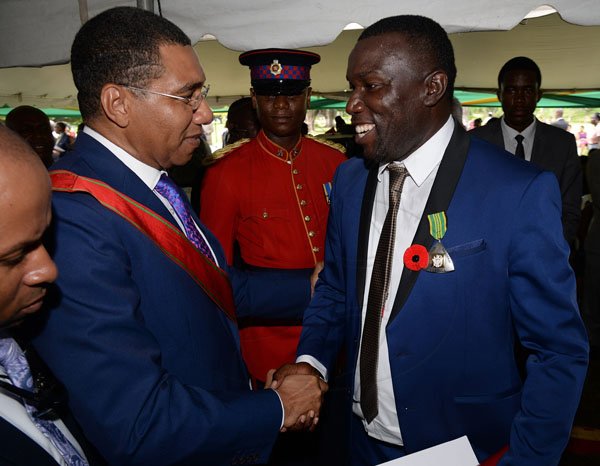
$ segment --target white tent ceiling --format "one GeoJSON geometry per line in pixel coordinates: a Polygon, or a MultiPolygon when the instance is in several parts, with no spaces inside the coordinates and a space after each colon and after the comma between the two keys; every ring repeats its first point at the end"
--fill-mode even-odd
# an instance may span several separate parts
{"type": "MultiPolygon", "coordinates": [[[[380,18],[394,14],[415,13],[433,17],[449,31],[455,47],[458,71],[457,88],[494,88],[498,69],[509,57],[525,54],[537,61],[543,72],[543,86],[548,89],[600,89],[600,62],[597,58],[596,46],[600,32],[600,11],[596,0],[554,0],[553,5],[564,19],[576,25],[563,21],[557,14],[521,21],[529,12],[539,6],[539,2],[528,0],[431,1],[409,0],[373,0],[369,2],[349,0],[306,0],[300,1],[252,0],[162,0],[162,14],[180,26],[196,42],[206,34],[213,34],[219,41],[200,41],[195,46],[211,86],[211,104],[225,103],[248,93],[249,75],[237,62],[238,51],[264,47],[306,47],[321,54],[322,62],[313,68],[313,90],[324,95],[339,94],[346,88],[345,73],[346,59],[360,31],[339,31],[350,22],[368,25],[380,18]]],[[[21,67],[66,62],[73,37],[81,23],[80,15],[92,16],[109,7],[120,5],[136,5],[136,1],[96,0],[57,0],[49,2],[38,0],[1,0],[0,5],[0,69],[0,104],[13,106],[25,103],[43,107],[76,107],[75,91],[68,64],[30,68],[21,67]]]]}

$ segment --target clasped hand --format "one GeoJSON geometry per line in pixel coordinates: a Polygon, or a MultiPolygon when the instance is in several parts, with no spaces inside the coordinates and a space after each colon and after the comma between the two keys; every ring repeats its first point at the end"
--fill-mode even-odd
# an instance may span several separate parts
{"type": "Polygon", "coordinates": [[[307,363],[286,364],[276,371],[273,369],[268,372],[265,388],[270,388],[277,391],[283,403],[285,413],[282,433],[288,430],[295,431],[306,430],[313,431],[318,423],[320,411],[324,395],[328,389],[327,383],[321,378],[319,372],[307,363]]]}

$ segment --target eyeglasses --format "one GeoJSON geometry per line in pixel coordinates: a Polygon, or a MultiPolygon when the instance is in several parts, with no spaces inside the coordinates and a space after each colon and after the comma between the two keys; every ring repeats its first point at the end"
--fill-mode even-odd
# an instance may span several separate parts
{"type": "Polygon", "coordinates": [[[192,97],[184,97],[165,93],[147,89],[145,89],[127,85],[121,85],[124,87],[132,90],[144,92],[167,97],[177,100],[181,101],[190,106],[194,112],[199,108],[201,102],[207,97],[210,87],[209,83],[201,87],[199,95],[192,97]]]}

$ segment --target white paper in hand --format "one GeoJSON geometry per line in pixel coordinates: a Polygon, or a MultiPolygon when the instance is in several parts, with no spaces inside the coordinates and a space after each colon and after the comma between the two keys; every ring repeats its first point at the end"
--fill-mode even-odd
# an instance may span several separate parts
{"type": "Polygon", "coordinates": [[[394,460],[383,463],[377,466],[430,466],[434,465],[455,466],[477,466],[479,463],[466,436],[459,438],[394,460]]]}

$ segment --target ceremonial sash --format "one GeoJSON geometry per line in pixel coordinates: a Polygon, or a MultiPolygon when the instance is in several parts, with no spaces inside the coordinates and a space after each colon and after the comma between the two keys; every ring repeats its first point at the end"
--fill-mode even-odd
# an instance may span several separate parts
{"type": "Polygon", "coordinates": [[[196,248],[179,229],[152,210],[98,180],[81,176],[65,170],[55,170],[50,172],[53,190],[63,192],[82,192],[90,194],[104,206],[120,216],[141,232],[148,236],[167,257],[189,274],[192,279],[203,289],[210,298],[232,321],[236,323],[234,300],[231,285],[227,274],[196,248]]]}

